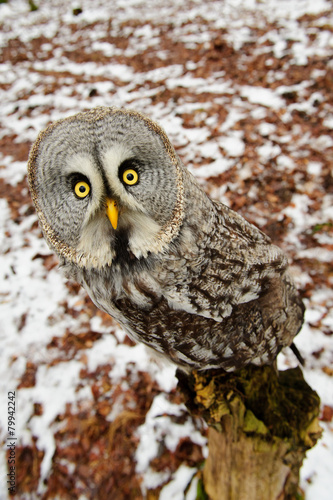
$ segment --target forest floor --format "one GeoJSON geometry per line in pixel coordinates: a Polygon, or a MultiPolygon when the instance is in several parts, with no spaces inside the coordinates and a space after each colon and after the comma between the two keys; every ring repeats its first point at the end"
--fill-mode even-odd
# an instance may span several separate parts
{"type": "MultiPolygon", "coordinates": [[[[15,391],[16,499],[140,500],[196,500],[201,467],[207,454],[206,429],[202,422],[188,414],[176,385],[175,368],[152,358],[142,345],[134,345],[113,320],[95,308],[83,290],[62,276],[55,259],[42,238],[27,186],[26,166],[29,150],[39,131],[51,121],[100,105],[126,106],[143,112],[163,126],[183,161],[211,197],[219,199],[268,234],[286,252],[306,306],[305,323],[295,342],[306,361],[304,372],[306,380],[321,398],[321,422],[324,436],[308,454],[301,471],[301,484],[306,500],[331,500],[333,465],[333,105],[333,2],[328,0],[205,0],[163,0],[157,4],[151,0],[39,1],[12,0],[0,4],[0,251],[0,500],[8,498],[8,398],[15,391]]],[[[287,350],[278,357],[281,370],[297,364],[293,354],[287,350]]]]}

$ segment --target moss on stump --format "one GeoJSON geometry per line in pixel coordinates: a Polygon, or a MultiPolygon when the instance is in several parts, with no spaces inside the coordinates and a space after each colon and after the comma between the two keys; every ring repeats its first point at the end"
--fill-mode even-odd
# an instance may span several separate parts
{"type": "Polygon", "coordinates": [[[297,368],[279,372],[272,366],[257,367],[249,366],[235,373],[215,372],[193,372],[188,376],[178,371],[179,386],[185,397],[187,407],[193,413],[202,417],[209,426],[209,456],[204,467],[203,478],[206,492],[211,500],[277,500],[298,498],[299,471],[307,450],[314,446],[321,434],[318,417],[320,401],[318,396],[304,380],[301,369],[297,368]]]}

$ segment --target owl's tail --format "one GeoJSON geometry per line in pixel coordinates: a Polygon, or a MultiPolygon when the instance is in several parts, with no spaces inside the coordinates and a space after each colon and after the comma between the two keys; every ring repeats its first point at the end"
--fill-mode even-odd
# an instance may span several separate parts
{"type": "Polygon", "coordinates": [[[305,365],[305,361],[301,354],[300,353],[298,349],[294,343],[293,342],[290,346],[290,348],[298,360],[302,367],[303,366],[305,365]]]}

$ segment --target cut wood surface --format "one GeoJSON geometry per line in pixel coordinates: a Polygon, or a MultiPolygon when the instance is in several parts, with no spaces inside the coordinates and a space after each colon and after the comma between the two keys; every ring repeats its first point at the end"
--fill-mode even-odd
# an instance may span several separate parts
{"type": "Polygon", "coordinates": [[[277,373],[275,367],[248,367],[235,374],[226,374],[194,373],[188,377],[178,371],[180,388],[184,392],[189,410],[202,417],[209,425],[208,440],[209,454],[203,470],[203,477],[205,490],[211,500],[270,500],[295,499],[299,491],[299,471],[307,450],[314,446],[321,435],[322,430],[319,424],[319,397],[304,380],[301,369],[297,368],[277,373]]]}

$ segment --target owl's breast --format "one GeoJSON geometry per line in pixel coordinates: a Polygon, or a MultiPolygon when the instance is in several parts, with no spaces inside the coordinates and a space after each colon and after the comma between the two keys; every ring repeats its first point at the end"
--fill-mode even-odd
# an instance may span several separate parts
{"type": "Polygon", "coordinates": [[[123,323],[127,312],[118,307],[121,300],[126,300],[134,306],[148,312],[161,300],[162,292],[160,284],[155,278],[154,270],[155,266],[153,262],[147,263],[140,262],[134,259],[132,264],[121,262],[115,262],[110,266],[100,269],[80,270],[75,274],[75,278],[86,290],[96,306],[106,312],[120,322],[123,323]]]}
{"type": "Polygon", "coordinates": [[[286,322],[283,292],[278,302],[275,295],[276,310],[274,321],[265,321],[265,303],[271,302],[269,293],[264,304],[262,298],[231,305],[227,294],[222,291],[213,298],[211,289],[206,287],[204,279],[201,284],[197,281],[205,272],[204,260],[198,257],[194,262],[184,258],[179,266],[177,259],[164,255],[164,259],[150,263],[149,267],[141,266],[133,267],[131,272],[125,272],[123,266],[116,266],[94,271],[81,270],[80,282],[87,291],[96,306],[112,316],[136,342],[142,342],[165,356],[180,366],[199,369],[222,368],[228,371],[237,369],[249,363],[262,364],[272,362],[281,346],[290,344],[291,339],[286,337],[280,320],[282,316],[286,322]],[[214,319],[215,311],[219,311],[220,319],[214,319]]]}

